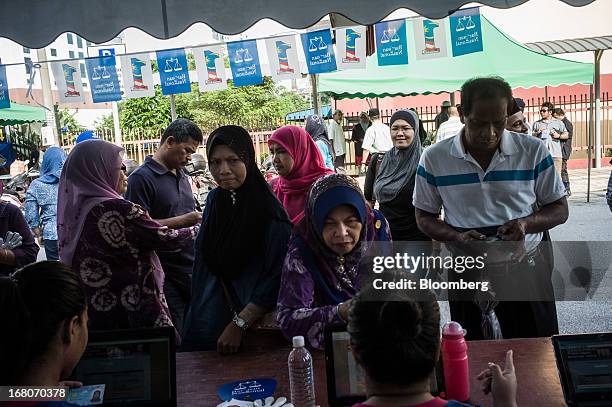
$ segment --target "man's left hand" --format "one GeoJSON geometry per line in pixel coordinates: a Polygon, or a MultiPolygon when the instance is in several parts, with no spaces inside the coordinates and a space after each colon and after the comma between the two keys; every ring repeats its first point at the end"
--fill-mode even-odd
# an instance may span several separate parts
{"type": "Polygon", "coordinates": [[[228,324],[219,338],[217,344],[218,352],[222,354],[230,354],[235,353],[238,351],[241,344],[243,334],[243,330],[239,328],[233,321],[228,324]]]}
{"type": "Polygon", "coordinates": [[[497,231],[497,235],[501,237],[505,241],[524,241],[526,233],[526,224],[525,220],[521,219],[516,219],[505,223],[503,226],[499,227],[497,231]]]}

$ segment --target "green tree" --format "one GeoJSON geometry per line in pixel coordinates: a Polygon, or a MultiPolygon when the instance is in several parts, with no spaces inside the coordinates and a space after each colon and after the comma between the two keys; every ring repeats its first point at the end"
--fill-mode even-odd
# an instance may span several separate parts
{"type": "MultiPolygon", "coordinates": [[[[192,92],[184,94],[178,94],[175,98],[178,116],[193,120],[206,131],[210,130],[220,125],[229,123],[242,125],[248,128],[280,125],[286,114],[290,112],[309,108],[309,103],[300,96],[274,83],[270,78],[266,77],[262,85],[242,87],[235,87],[230,79],[228,83],[228,88],[224,90],[199,93],[197,84],[192,84],[192,92]]],[[[161,94],[161,88],[156,85],[156,96],[147,98],[130,99],[119,104],[121,129],[162,129],[170,123],[170,109],[169,98],[161,94]]]]}
{"type": "MultiPolygon", "coordinates": [[[[120,120],[121,129],[158,129],[166,127],[171,121],[170,106],[169,97],[162,95],[160,86],[155,86],[155,96],[151,97],[141,98],[129,99],[119,104],[120,120]]],[[[184,99],[180,97],[176,97],[177,116],[192,119],[192,115],[187,108],[187,104],[184,99]]]]}
{"type": "Polygon", "coordinates": [[[201,93],[196,95],[190,94],[190,109],[193,113],[194,119],[201,127],[209,127],[221,124],[234,123],[249,127],[260,127],[266,125],[277,126],[288,112],[308,108],[308,104],[302,97],[287,90],[283,87],[277,85],[269,78],[265,76],[263,85],[240,87],[235,87],[232,80],[228,81],[228,88],[224,90],[201,93]]]}
{"type": "Polygon", "coordinates": [[[76,132],[81,131],[85,128],[78,123],[77,119],[67,109],[60,109],[58,115],[60,126],[61,129],[65,129],[69,132],[76,132]]]}
{"type": "Polygon", "coordinates": [[[95,122],[96,127],[96,131],[105,131],[114,130],[114,125],[113,118],[112,114],[109,114],[102,117],[95,122]]]}

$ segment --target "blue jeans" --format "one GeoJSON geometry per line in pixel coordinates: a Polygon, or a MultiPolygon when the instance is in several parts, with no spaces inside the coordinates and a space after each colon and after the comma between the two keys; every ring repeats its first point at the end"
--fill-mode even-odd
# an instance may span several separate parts
{"type": "Polygon", "coordinates": [[[57,240],[44,240],[44,247],[47,261],[48,260],[55,261],[59,261],[58,245],[57,240]]]}

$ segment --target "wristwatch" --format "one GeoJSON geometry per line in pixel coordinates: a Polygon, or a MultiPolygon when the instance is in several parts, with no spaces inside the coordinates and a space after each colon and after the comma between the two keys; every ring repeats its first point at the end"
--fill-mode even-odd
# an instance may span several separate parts
{"type": "Polygon", "coordinates": [[[233,318],[232,320],[241,330],[245,331],[247,330],[249,326],[248,322],[236,314],[233,318]]]}

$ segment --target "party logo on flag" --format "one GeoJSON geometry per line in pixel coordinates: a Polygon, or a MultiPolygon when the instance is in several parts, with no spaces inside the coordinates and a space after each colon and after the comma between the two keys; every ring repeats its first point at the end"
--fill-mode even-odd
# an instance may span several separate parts
{"type": "Polygon", "coordinates": [[[339,57],[338,66],[339,69],[361,69],[365,68],[366,52],[366,32],[367,28],[363,26],[356,26],[358,27],[342,28],[336,29],[336,39],[337,49],[339,57]]]}
{"type": "Polygon", "coordinates": [[[216,52],[208,50],[204,50],[204,56],[206,67],[207,73],[205,81],[206,84],[210,84],[222,82],[222,78],[218,77],[217,71],[216,60],[220,58],[220,54],[216,52]]]}
{"type": "Polygon", "coordinates": [[[204,47],[194,48],[193,50],[196,66],[196,70],[198,75],[199,89],[200,92],[215,90],[219,90],[227,88],[226,77],[226,70],[221,46],[212,46],[210,47],[204,47]]]}
{"type": "Polygon", "coordinates": [[[285,37],[279,37],[266,40],[266,49],[268,54],[271,74],[273,80],[277,81],[285,79],[292,79],[300,76],[299,61],[297,51],[296,41],[294,36],[287,36],[285,37]]]}
{"type": "Polygon", "coordinates": [[[473,8],[458,10],[449,17],[453,56],[459,56],[483,51],[483,45],[481,23],[479,8],[473,8]]]}
{"type": "Polygon", "coordinates": [[[99,103],[121,100],[121,92],[116,69],[114,57],[101,57],[97,58],[89,58],[85,60],[91,88],[93,103],[99,103]]]}
{"type": "Polygon", "coordinates": [[[137,98],[154,96],[155,92],[152,75],[152,69],[150,59],[147,53],[132,55],[125,55],[121,57],[121,66],[126,98],[137,98]]]}
{"type": "Polygon", "coordinates": [[[0,65],[0,109],[6,108],[10,108],[9,90],[6,72],[6,65],[0,65]]]}
{"type": "Polygon", "coordinates": [[[414,36],[416,48],[416,58],[422,60],[439,58],[448,56],[445,24],[445,20],[431,20],[422,18],[420,19],[413,20],[414,36]]]}
{"type": "Polygon", "coordinates": [[[261,70],[257,45],[257,40],[249,40],[245,41],[232,42],[227,44],[231,70],[235,86],[244,86],[255,85],[263,83],[263,76],[261,70]]]}
{"type": "Polygon", "coordinates": [[[78,61],[68,61],[64,62],[55,62],[51,63],[52,70],[58,89],[60,102],[65,103],[70,103],[83,102],[84,100],[79,64],[78,61]]]}
{"type": "Polygon", "coordinates": [[[322,30],[311,32],[301,34],[302,45],[304,52],[309,73],[313,74],[337,71],[337,67],[330,29],[322,30]]]}
{"type": "Polygon", "coordinates": [[[378,65],[380,66],[408,64],[408,52],[407,41],[406,24],[405,20],[394,20],[396,21],[380,22],[375,25],[375,32],[377,53],[378,65]]]}
{"type": "Polygon", "coordinates": [[[166,95],[184,93],[189,93],[191,89],[188,70],[188,66],[185,49],[177,49],[158,51],[156,52],[162,90],[162,94],[166,95]]]}
{"type": "Polygon", "coordinates": [[[278,60],[279,65],[279,69],[277,70],[277,74],[286,73],[293,73],[296,71],[290,66],[287,54],[287,49],[291,49],[291,45],[279,40],[280,41],[276,41],[276,53],[278,60]]]}

